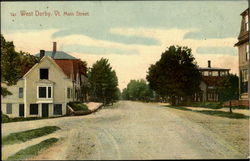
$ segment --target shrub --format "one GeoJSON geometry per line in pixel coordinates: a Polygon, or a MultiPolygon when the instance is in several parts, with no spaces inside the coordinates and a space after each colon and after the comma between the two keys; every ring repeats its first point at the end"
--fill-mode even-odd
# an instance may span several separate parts
{"type": "Polygon", "coordinates": [[[89,111],[88,107],[84,104],[80,102],[69,102],[68,105],[75,111],[89,111]]]}
{"type": "Polygon", "coordinates": [[[3,114],[2,115],[2,121],[1,119],[2,123],[10,122],[9,121],[9,117],[7,115],[3,114]]]}

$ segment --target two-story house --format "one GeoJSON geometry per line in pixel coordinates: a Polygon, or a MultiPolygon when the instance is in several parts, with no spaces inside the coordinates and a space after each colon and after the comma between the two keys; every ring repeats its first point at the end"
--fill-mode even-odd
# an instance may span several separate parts
{"type": "MultiPolygon", "coordinates": [[[[18,80],[17,84],[13,86],[7,86],[2,83],[1,85],[6,87],[13,94],[2,98],[1,107],[1,111],[6,114],[10,117],[41,117],[60,116],[66,114],[66,107],[68,102],[73,101],[79,100],[81,96],[80,88],[83,81],[82,80],[86,79],[86,70],[83,66],[82,62],[66,53],[62,52],[55,52],[55,42],[54,44],[53,53],[58,56],[53,58],[59,57],[64,59],[54,59],[50,56],[46,56],[46,52],[42,49],[39,54],[40,59],[39,63],[36,64],[24,74],[22,78],[18,80]],[[81,78],[83,74],[85,78],[81,78]]],[[[47,52],[48,55],[51,52],[47,52]]]]}
{"type": "Polygon", "coordinates": [[[248,102],[248,92],[249,86],[248,88],[249,72],[249,21],[248,23],[249,17],[249,12],[247,8],[245,11],[241,13],[242,18],[241,23],[241,27],[240,32],[238,37],[238,41],[235,45],[235,47],[238,47],[239,61],[239,76],[240,74],[239,81],[239,90],[240,96],[239,100],[243,102],[246,101],[248,102]]]}
{"type": "Polygon", "coordinates": [[[209,102],[217,102],[219,97],[217,92],[216,90],[219,84],[218,84],[222,76],[225,76],[229,74],[229,70],[231,69],[221,68],[211,67],[211,62],[209,59],[208,63],[208,67],[202,67],[198,68],[202,75],[202,81],[200,85],[201,92],[194,95],[194,101],[204,102],[208,101],[209,102]]]}

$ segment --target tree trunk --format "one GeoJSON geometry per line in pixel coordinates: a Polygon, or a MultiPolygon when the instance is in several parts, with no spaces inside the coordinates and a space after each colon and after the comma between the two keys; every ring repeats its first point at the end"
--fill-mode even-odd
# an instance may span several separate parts
{"type": "Polygon", "coordinates": [[[230,113],[232,113],[232,109],[231,100],[229,102],[230,113]]]}
{"type": "Polygon", "coordinates": [[[171,103],[172,105],[176,105],[176,100],[175,96],[171,96],[171,103]]]}

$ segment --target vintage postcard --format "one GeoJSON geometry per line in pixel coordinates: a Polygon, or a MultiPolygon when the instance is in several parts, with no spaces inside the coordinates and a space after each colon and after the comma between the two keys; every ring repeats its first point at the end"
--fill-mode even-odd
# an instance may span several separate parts
{"type": "Polygon", "coordinates": [[[223,0],[191,1],[168,0],[164,1],[5,1],[1,1],[1,92],[2,160],[116,160],[177,159],[245,159],[249,158],[249,68],[249,4],[247,0],[223,0]]]}

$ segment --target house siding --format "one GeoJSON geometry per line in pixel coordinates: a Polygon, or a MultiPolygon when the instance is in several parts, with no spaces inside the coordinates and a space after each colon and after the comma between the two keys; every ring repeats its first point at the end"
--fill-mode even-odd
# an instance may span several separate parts
{"type": "Polygon", "coordinates": [[[6,110],[7,103],[12,103],[12,114],[7,114],[10,117],[19,117],[19,104],[24,104],[24,117],[42,117],[42,103],[49,103],[48,110],[48,116],[60,116],[58,115],[54,115],[53,109],[55,104],[62,104],[62,115],[66,115],[66,105],[68,102],[73,100],[73,98],[67,98],[67,88],[73,89],[73,84],[72,82],[55,63],[52,59],[48,57],[44,57],[39,64],[29,71],[29,73],[24,76],[24,78],[19,80],[16,85],[7,87],[8,90],[14,94],[3,98],[2,99],[1,109],[4,114],[6,114],[6,110]],[[52,86],[52,98],[44,99],[38,98],[38,86],[48,86],[52,86]],[[49,68],[49,79],[44,81],[45,80],[40,80],[40,68],[49,68]],[[30,114],[30,113],[30,104],[38,104],[38,115],[30,114]],[[19,89],[21,86],[23,89],[23,98],[19,98],[19,89]]]}

